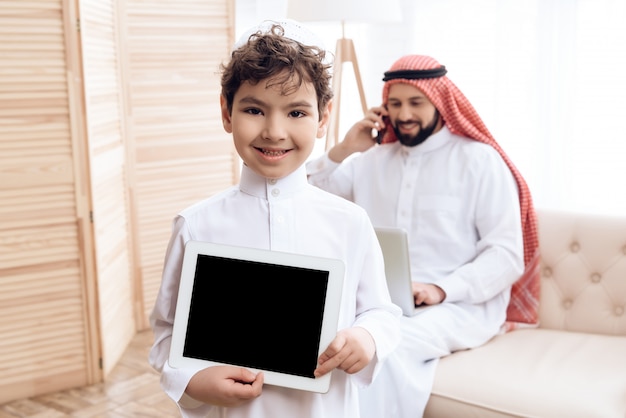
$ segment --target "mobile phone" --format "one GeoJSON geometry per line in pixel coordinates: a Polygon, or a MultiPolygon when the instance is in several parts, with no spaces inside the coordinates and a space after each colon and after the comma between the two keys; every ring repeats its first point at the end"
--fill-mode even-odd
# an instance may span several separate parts
{"type": "Polygon", "coordinates": [[[377,144],[381,144],[385,134],[390,125],[390,122],[388,117],[387,116],[383,116],[383,122],[385,126],[383,129],[377,131],[376,142],[377,144]]]}

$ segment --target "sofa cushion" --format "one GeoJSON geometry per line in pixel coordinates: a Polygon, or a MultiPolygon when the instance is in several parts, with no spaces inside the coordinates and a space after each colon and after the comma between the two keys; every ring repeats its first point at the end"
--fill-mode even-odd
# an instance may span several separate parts
{"type": "Polygon", "coordinates": [[[626,216],[614,216],[578,213],[544,209],[538,212],[541,249],[541,274],[540,327],[578,332],[585,332],[612,335],[626,335],[626,216]]]}
{"type": "Polygon", "coordinates": [[[482,347],[455,353],[440,360],[431,396],[424,415],[425,418],[464,417],[566,417],[570,418],[613,417],[626,418],[626,337],[598,335],[543,329],[522,329],[497,336],[482,347]]]}

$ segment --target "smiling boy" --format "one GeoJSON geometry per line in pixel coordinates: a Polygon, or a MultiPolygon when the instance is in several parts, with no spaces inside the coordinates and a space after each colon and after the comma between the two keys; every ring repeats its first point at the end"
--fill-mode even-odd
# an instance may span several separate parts
{"type": "MultiPolygon", "coordinates": [[[[155,341],[150,353],[150,362],[162,375],[161,382],[164,390],[179,406],[184,417],[241,417],[356,418],[360,416],[357,387],[370,384],[384,360],[399,343],[399,308],[391,303],[385,280],[382,254],[373,228],[365,211],[353,203],[308,184],[304,163],[313,150],[316,139],[324,136],[330,112],[331,98],[329,66],[317,38],[296,22],[287,20],[279,22],[266,22],[243,38],[236,46],[228,63],[222,67],[222,91],[220,102],[224,129],[232,134],[235,147],[243,162],[240,183],[184,210],[175,218],[165,260],[162,283],[151,318],[155,341]],[[328,393],[322,394],[263,384],[263,375],[236,366],[218,366],[201,369],[173,369],[167,364],[185,242],[195,240],[342,259],[346,271],[341,303],[338,334],[320,356],[315,375],[321,376],[335,369],[328,393]]],[[[207,329],[208,344],[213,344],[211,330],[207,329]]],[[[228,276],[216,276],[210,280],[229,280],[228,276]]],[[[249,306],[251,321],[254,316],[254,306],[249,306]]],[[[250,350],[261,341],[250,341],[250,350]]]]}

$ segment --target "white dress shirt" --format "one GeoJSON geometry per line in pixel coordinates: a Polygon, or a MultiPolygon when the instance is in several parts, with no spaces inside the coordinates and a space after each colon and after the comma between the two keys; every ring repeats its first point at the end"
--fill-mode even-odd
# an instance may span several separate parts
{"type": "MultiPolygon", "coordinates": [[[[497,151],[491,146],[452,134],[446,126],[416,147],[407,147],[398,142],[375,146],[338,164],[329,159],[327,154],[307,163],[309,182],[358,204],[366,210],[374,225],[401,227],[409,233],[412,280],[422,282],[435,283],[446,292],[444,304],[432,306],[417,316],[402,319],[403,339],[401,348],[395,354],[408,356],[397,361],[397,371],[392,370],[389,383],[380,383],[381,378],[365,391],[371,399],[375,398],[375,386],[398,384],[399,376],[406,373],[406,379],[422,379],[414,385],[426,392],[419,408],[415,406],[416,394],[408,392],[404,396],[413,402],[407,415],[416,417],[428,398],[430,373],[432,379],[435,362],[429,362],[429,372],[421,369],[426,361],[438,358],[451,352],[480,345],[499,332],[505,320],[511,286],[523,273],[523,242],[517,186],[510,171],[497,151]]],[[[389,398],[386,402],[401,403],[407,399],[389,398]]],[[[385,367],[395,367],[392,359],[385,367]]],[[[386,410],[387,417],[404,415],[395,415],[386,410]]],[[[375,416],[383,410],[364,416],[375,416]]],[[[375,411],[374,405],[368,411],[375,411]]]]}
{"type": "MultiPolygon", "coordinates": [[[[150,353],[150,364],[161,373],[161,381],[164,391],[178,403],[184,417],[259,418],[293,417],[330,418],[359,417],[356,385],[368,385],[379,370],[381,362],[398,346],[400,335],[398,319],[401,315],[400,309],[391,303],[385,281],[382,254],[371,223],[364,210],[351,202],[328,193],[308,184],[304,166],[283,179],[273,180],[260,177],[244,166],[239,184],[183,210],[173,221],[173,229],[166,255],[161,286],[150,320],[155,336],[155,342],[150,353]],[[230,408],[216,407],[199,403],[183,393],[196,369],[173,369],[167,364],[184,247],[187,240],[197,240],[342,259],[345,264],[345,275],[339,323],[339,329],[357,326],[365,328],[372,336],[376,345],[376,354],[373,361],[359,373],[351,376],[340,370],[333,371],[329,393],[323,394],[296,390],[265,384],[261,396],[241,406],[230,408]]],[[[252,319],[255,307],[250,305],[249,312],[252,319]]],[[[210,329],[206,336],[210,344],[210,329]]]]}

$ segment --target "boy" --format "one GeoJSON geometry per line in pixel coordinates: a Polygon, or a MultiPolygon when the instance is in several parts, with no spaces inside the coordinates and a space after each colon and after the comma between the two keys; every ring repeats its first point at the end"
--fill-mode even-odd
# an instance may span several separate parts
{"type": "Polygon", "coordinates": [[[382,361],[398,345],[400,309],[391,303],[385,281],[382,254],[372,226],[365,212],[354,204],[308,184],[304,163],[312,151],[316,138],[323,137],[328,122],[331,98],[329,66],[317,38],[293,20],[267,22],[236,45],[229,62],[222,67],[222,92],[220,100],[224,129],[233,135],[235,147],[243,162],[240,184],[185,209],[173,220],[173,230],[166,256],[161,287],[151,318],[155,341],[150,353],[150,362],[162,375],[162,386],[167,394],[178,403],[182,414],[187,417],[285,417],[346,418],[359,416],[357,386],[369,385],[382,361]],[[329,391],[322,394],[263,384],[263,376],[240,367],[218,366],[197,370],[172,368],[167,365],[184,245],[190,239],[342,259],[346,267],[338,334],[321,356],[314,375],[321,376],[335,369],[329,391]]]}

